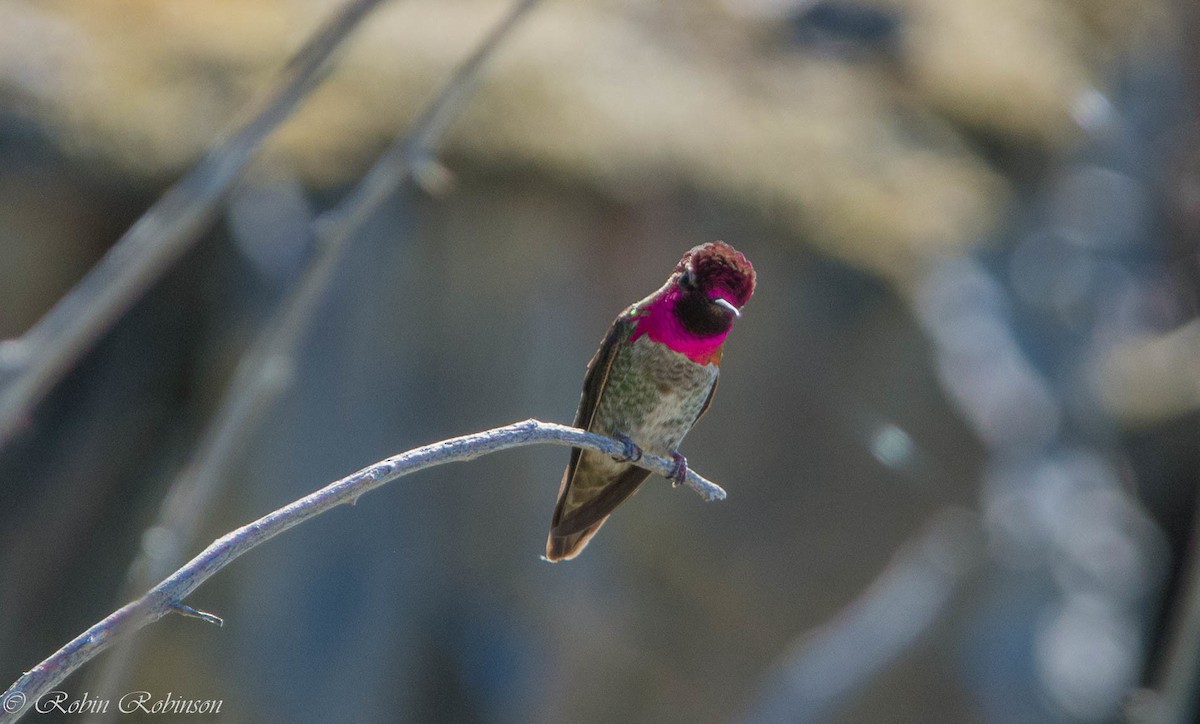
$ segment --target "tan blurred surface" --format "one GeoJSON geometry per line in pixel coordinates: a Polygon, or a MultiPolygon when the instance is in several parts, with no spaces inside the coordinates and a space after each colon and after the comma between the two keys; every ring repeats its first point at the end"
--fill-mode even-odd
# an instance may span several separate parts
{"type": "MultiPolygon", "coordinates": [[[[457,127],[448,149],[450,156],[497,168],[524,168],[583,183],[623,198],[663,185],[691,187],[754,210],[839,258],[892,278],[906,277],[916,256],[974,245],[993,226],[1006,198],[1007,186],[952,123],[988,134],[1053,146],[1071,143],[1077,132],[1071,109],[1094,83],[1106,49],[1142,40],[1156,22],[1155,3],[915,0],[887,3],[903,20],[899,58],[852,61],[789,49],[784,21],[747,12],[755,4],[735,1],[674,4],[630,1],[547,3],[496,60],[491,75],[457,127]]],[[[325,2],[158,2],[150,1],[12,2],[0,6],[0,94],[48,129],[68,152],[135,176],[168,178],[194,160],[334,4],[325,2]]],[[[412,109],[467,51],[508,3],[472,0],[464,2],[398,2],[373,17],[331,79],[271,143],[268,159],[287,165],[317,187],[353,180],[376,151],[410,122],[412,109]]]]}

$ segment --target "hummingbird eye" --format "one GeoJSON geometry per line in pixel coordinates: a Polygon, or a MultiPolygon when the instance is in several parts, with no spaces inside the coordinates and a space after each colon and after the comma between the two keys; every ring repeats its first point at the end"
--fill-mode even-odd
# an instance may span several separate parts
{"type": "Polygon", "coordinates": [[[697,288],[693,272],[689,269],[682,273],[678,281],[679,287],[686,291],[695,291],[697,288]]]}

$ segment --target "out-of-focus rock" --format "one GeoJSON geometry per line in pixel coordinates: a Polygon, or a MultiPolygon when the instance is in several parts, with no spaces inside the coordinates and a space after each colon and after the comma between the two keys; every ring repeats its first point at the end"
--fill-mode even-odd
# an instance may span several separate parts
{"type": "Polygon", "coordinates": [[[1176,416],[1200,408],[1200,321],[1194,320],[1168,333],[1145,336],[1118,344],[1096,364],[1091,379],[1096,395],[1114,416],[1131,423],[1145,423],[1176,416]]]}

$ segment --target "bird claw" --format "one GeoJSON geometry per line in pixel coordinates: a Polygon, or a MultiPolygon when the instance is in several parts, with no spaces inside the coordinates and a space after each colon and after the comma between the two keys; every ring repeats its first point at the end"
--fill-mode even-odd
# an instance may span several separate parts
{"type": "Polygon", "coordinates": [[[677,451],[671,451],[671,458],[676,462],[669,477],[672,482],[673,487],[677,487],[685,482],[688,474],[688,467],[686,457],[677,451]]]}
{"type": "Polygon", "coordinates": [[[616,433],[613,437],[624,445],[624,452],[620,457],[612,456],[619,462],[635,462],[641,459],[643,455],[641,448],[634,443],[631,438],[622,433],[616,433]]]}

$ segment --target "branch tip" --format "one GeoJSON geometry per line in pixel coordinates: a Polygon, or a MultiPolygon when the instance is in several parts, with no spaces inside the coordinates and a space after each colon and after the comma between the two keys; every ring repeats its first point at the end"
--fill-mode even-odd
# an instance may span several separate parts
{"type": "Polygon", "coordinates": [[[701,494],[705,501],[706,502],[715,502],[724,501],[727,497],[727,492],[722,488],[713,484],[711,488],[706,487],[701,494]]]}
{"type": "Polygon", "coordinates": [[[214,614],[196,609],[180,602],[172,602],[170,605],[171,610],[184,617],[197,619],[219,627],[223,627],[224,622],[223,618],[214,614]]]}

